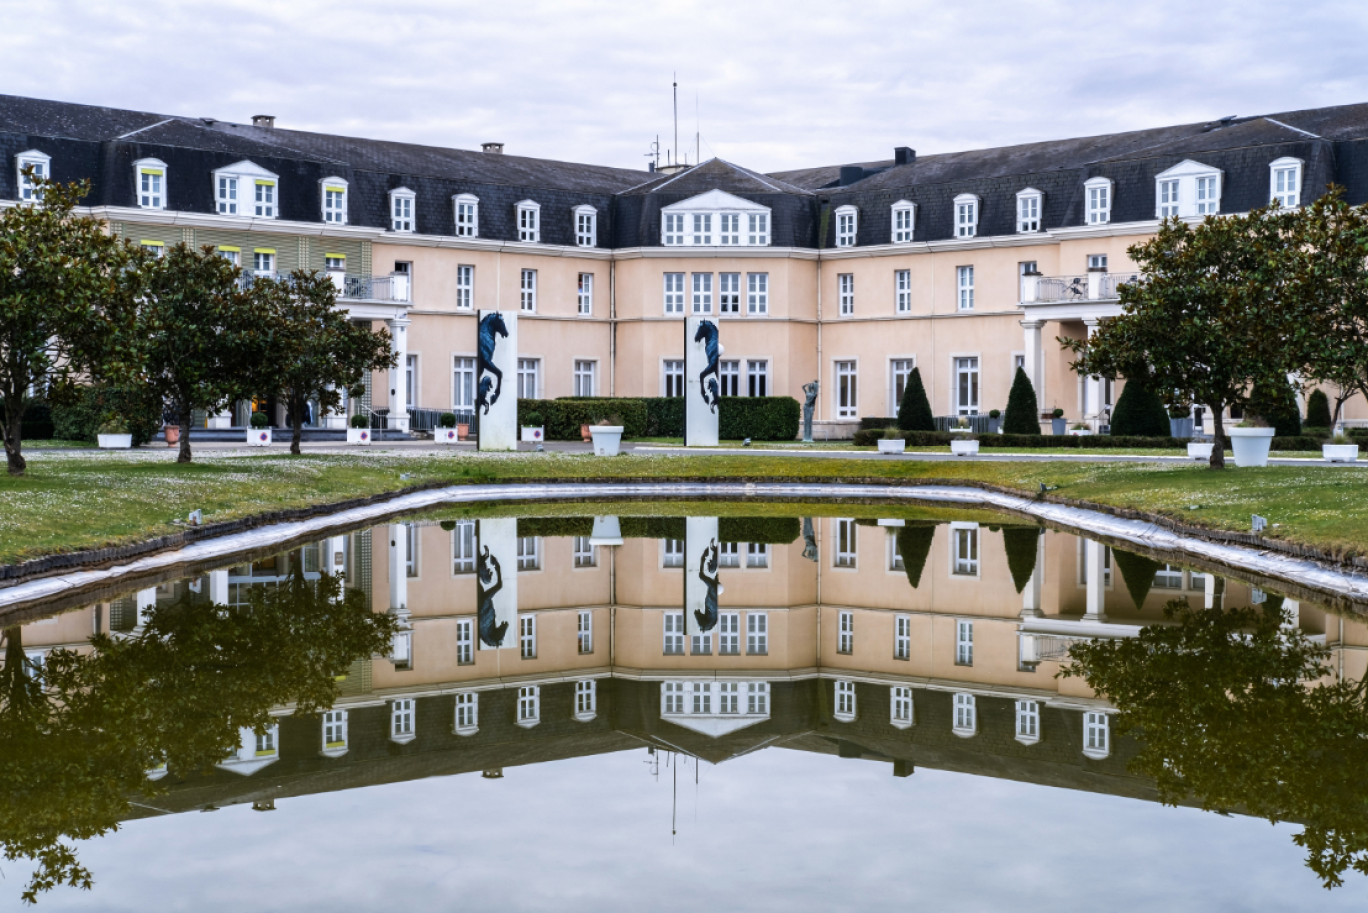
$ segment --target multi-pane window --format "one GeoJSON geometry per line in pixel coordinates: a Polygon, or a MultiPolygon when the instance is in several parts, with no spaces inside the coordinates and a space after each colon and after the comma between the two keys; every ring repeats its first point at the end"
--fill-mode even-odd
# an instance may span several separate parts
{"type": "Polygon", "coordinates": [[[974,283],[974,269],[972,265],[957,267],[957,306],[959,311],[966,311],[973,310],[975,294],[974,283]]]}
{"type": "MultiPolygon", "coordinates": [[[[536,536],[523,536],[517,538],[516,553],[517,571],[538,571],[541,567],[541,538],[536,536]]],[[[524,620],[532,620],[532,616],[526,616],[524,620]]]]}
{"type": "Polygon", "coordinates": [[[524,686],[519,688],[517,710],[517,723],[522,726],[532,726],[539,723],[540,705],[540,686],[524,686]]]}
{"type": "Polygon", "coordinates": [[[664,314],[683,314],[685,301],[685,273],[664,273],[664,314]]]}
{"type": "Polygon", "coordinates": [[[712,714],[712,689],[709,682],[692,682],[691,687],[691,696],[690,711],[694,714],[712,714]]]}
{"type": "Polygon", "coordinates": [[[37,186],[36,179],[48,179],[50,175],[50,157],[35,150],[19,156],[16,161],[18,196],[19,201],[34,202],[42,200],[42,193],[37,186]],[[31,177],[24,172],[27,170],[31,171],[31,177]]]}
{"type": "Polygon", "coordinates": [[[398,741],[406,741],[412,739],[415,735],[415,700],[410,698],[391,701],[391,726],[390,739],[398,741]]]}
{"type": "Polygon", "coordinates": [[[979,359],[975,357],[958,357],[954,359],[955,379],[956,415],[976,415],[979,410],[979,359]]]}
{"type": "Polygon", "coordinates": [[[952,730],[957,735],[966,736],[975,734],[977,721],[976,714],[976,700],[974,694],[956,693],[953,699],[953,717],[952,730]]]}
{"type": "Polygon", "coordinates": [[[853,650],[853,611],[840,611],[838,615],[838,629],[837,652],[841,654],[851,654],[853,650]]]}
{"type": "Polygon", "coordinates": [[[152,240],[141,240],[140,246],[144,252],[149,254],[156,259],[161,259],[165,254],[165,246],[164,242],[152,240]]]}
{"type": "Polygon", "coordinates": [[[662,568],[678,568],[683,567],[684,561],[683,549],[685,540],[679,539],[664,539],[662,546],[662,568]]]}
{"type": "Polygon", "coordinates": [[[901,729],[913,725],[913,706],[912,691],[910,687],[902,685],[895,685],[890,688],[890,722],[901,729]]]}
{"type": "Polygon", "coordinates": [[[895,270],[894,276],[895,280],[895,312],[899,314],[906,314],[911,312],[911,293],[910,270],[895,270]]]}
{"type": "Polygon", "coordinates": [[[576,245],[583,247],[596,247],[596,223],[597,211],[591,207],[582,206],[575,209],[575,227],[576,245]]]}
{"type": "Polygon", "coordinates": [[[666,612],[663,616],[664,627],[663,632],[663,654],[668,655],[684,655],[684,617],[682,612],[666,612]]]}
{"type": "Polygon", "coordinates": [[[711,244],[712,222],[712,213],[692,213],[692,229],[691,234],[692,244],[696,246],[705,246],[711,244]]]}
{"type": "Polygon", "coordinates": [[[892,243],[906,243],[913,241],[914,227],[914,205],[905,201],[894,204],[892,211],[892,243]]]}
{"type": "Polygon", "coordinates": [[[895,620],[894,658],[900,660],[910,660],[910,616],[904,615],[896,615],[895,620]]]}
{"type": "Polygon", "coordinates": [[[277,186],[275,180],[256,179],[254,187],[254,216],[262,218],[275,218],[276,212],[276,196],[277,186]]]}
{"type": "Polygon", "coordinates": [[[833,567],[855,569],[857,557],[857,525],[853,519],[842,518],[834,520],[835,544],[833,563],[833,567]]]}
{"type": "Polygon", "coordinates": [[[1161,180],[1157,182],[1157,217],[1163,219],[1179,215],[1179,182],[1176,178],[1169,180],[1161,180]]]}
{"type": "Polygon", "coordinates": [[[718,711],[722,714],[739,714],[739,706],[740,682],[717,682],[716,686],[718,697],[718,711]]]}
{"type": "Polygon", "coordinates": [[[854,683],[850,681],[839,680],[834,682],[834,692],[835,696],[834,715],[838,720],[847,721],[853,720],[856,715],[856,691],[854,683]]]}
{"type": "Polygon", "coordinates": [[[597,566],[597,556],[596,549],[592,542],[591,537],[583,536],[575,536],[573,540],[573,567],[578,568],[591,568],[597,566]]]}
{"type": "Polygon", "coordinates": [[[723,245],[740,245],[741,215],[737,213],[720,213],[718,217],[719,221],[718,244],[723,245]]]}
{"type": "Polygon", "coordinates": [[[712,636],[711,632],[694,634],[691,639],[690,652],[693,655],[710,655],[712,646],[712,636]]]}
{"type": "Polygon", "coordinates": [[[747,684],[747,707],[746,711],[748,715],[768,715],[769,709],[770,686],[768,682],[752,682],[747,684]]]}
{"type": "Polygon", "coordinates": [[[327,754],[340,754],[348,749],[348,710],[331,710],[323,713],[322,740],[322,750],[327,754]]]}
{"type": "Polygon", "coordinates": [[[474,357],[462,357],[458,356],[453,359],[453,393],[452,402],[454,411],[471,411],[474,407],[474,396],[476,361],[474,357]]]}
{"type": "Polygon", "coordinates": [[[574,364],[573,387],[575,397],[592,397],[596,395],[596,386],[597,362],[590,360],[576,360],[574,364]]]}
{"type": "Polygon", "coordinates": [[[1166,564],[1156,572],[1154,577],[1153,586],[1159,589],[1172,589],[1181,590],[1183,586],[1183,572],[1181,568],[1170,564],[1166,564]]]}
{"type": "Polygon", "coordinates": [[[952,525],[951,531],[952,547],[952,574],[956,576],[965,576],[976,577],[979,573],[979,529],[974,523],[965,525],[952,525]]]}
{"type": "Polygon", "coordinates": [[[740,566],[739,543],[733,542],[723,542],[719,544],[719,551],[718,562],[720,567],[730,567],[734,568],[740,566]]]}
{"type": "Polygon", "coordinates": [[[266,731],[255,734],[255,754],[258,758],[263,757],[276,756],[278,752],[278,724],[272,724],[266,731]]]}
{"type": "Polygon", "coordinates": [[[739,315],[741,295],[740,291],[741,273],[724,272],[718,275],[718,298],[719,314],[739,315]]]}
{"type": "Polygon", "coordinates": [[[889,416],[897,413],[905,391],[907,383],[915,364],[914,359],[891,359],[890,364],[890,393],[889,416]]]}
{"type": "Polygon", "coordinates": [[[346,260],[345,256],[329,254],[324,255],[325,271],[332,273],[345,273],[346,269],[346,260]]]}
{"type": "Polygon", "coordinates": [[[218,214],[237,215],[239,211],[238,194],[239,179],[236,177],[219,175],[216,182],[216,206],[218,214]]]}
{"type": "Polygon", "coordinates": [[[459,237],[478,237],[478,199],[472,195],[462,194],[453,197],[455,225],[455,234],[459,237]]]}
{"type": "Polygon", "coordinates": [[[751,612],[746,614],[747,634],[747,655],[765,655],[768,651],[768,617],[766,612],[751,612]]]}
{"type": "Polygon", "coordinates": [[[838,274],[838,294],[839,314],[844,317],[853,315],[854,309],[854,278],[853,274],[838,274]]]}
{"type": "Polygon", "coordinates": [[[1104,179],[1095,179],[1085,183],[1086,203],[1086,218],[1088,224],[1103,224],[1110,221],[1112,186],[1111,181],[1104,179]]]}
{"type": "Polygon", "coordinates": [[[1271,163],[1270,188],[1270,200],[1285,208],[1297,207],[1300,203],[1300,192],[1302,161],[1291,158],[1282,158],[1271,163]]]}
{"type": "Polygon", "coordinates": [[[536,616],[529,614],[523,614],[518,617],[519,629],[520,655],[522,659],[535,659],[537,655],[536,616]]]}
{"type": "Polygon", "coordinates": [[[718,655],[740,655],[740,637],[739,633],[740,617],[739,613],[733,612],[724,612],[719,614],[718,629],[718,655]]]}
{"type": "Polygon", "coordinates": [[[520,281],[520,311],[526,313],[532,313],[536,311],[537,297],[537,269],[522,269],[520,281]]]}
{"type": "Polygon", "coordinates": [[[856,417],[858,408],[856,362],[852,361],[835,361],[834,366],[836,381],[836,418],[851,418],[856,417]]]}
{"type": "Polygon", "coordinates": [[[768,544],[762,543],[747,543],[746,567],[751,568],[767,568],[769,565],[769,548],[768,544]]]}
{"type": "Polygon", "coordinates": [[[1099,712],[1085,712],[1084,717],[1084,754],[1093,758],[1099,758],[1106,757],[1110,752],[1109,727],[1109,715],[1099,712]]]}
{"type": "Polygon", "coordinates": [[[1215,214],[1219,209],[1219,176],[1215,175],[1201,176],[1196,178],[1196,212],[1200,215],[1215,214]]]}
{"type": "Polygon", "coordinates": [[[138,190],[137,199],[140,208],[157,209],[165,209],[165,193],[166,165],[159,160],[151,159],[135,163],[138,190]]]}
{"type": "Polygon", "coordinates": [[[685,237],[685,216],[681,213],[665,213],[664,218],[664,226],[662,236],[664,244],[668,246],[683,245],[685,237]]]}
{"type": "Polygon", "coordinates": [[[226,260],[234,266],[237,267],[241,265],[241,252],[240,248],[234,247],[224,247],[220,246],[217,250],[220,257],[226,260]]]}
{"type": "Polygon", "coordinates": [[[410,578],[419,578],[419,567],[420,545],[419,536],[420,528],[412,523],[404,523],[405,541],[405,577],[410,578]]]}
{"type": "Polygon", "coordinates": [[[740,361],[736,360],[721,360],[719,366],[720,396],[739,396],[740,361]]]}
{"type": "Polygon", "coordinates": [[[577,648],[579,654],[585,655],[594,653],[593,632],[593,619],[592,612],[588,610],[580,610],[577,617],[577,648]]]}
{"type": "Polygon", "coordinates": [[[580,719],[592,718],[596,712],[596,680],[589,679],[576,681],[575,700],[575,718],[580,719]]]}
{"type": "Polygon", "coordinates": [[[538,242],[540,238],[539,226],[540,214],[540,209],[538,205],[530,201],[525,201],[517,205],[517,217],[518,239],[523,242],[538,242]]]}
{"type": "Polygon", "coordinates": [[[475,267],[471,265],[458,265],[456,275],[456,300],[455,304],[458,309],[468,310],[473,307],[473,288],[475,267]]]}
{"type": "Polygon", "coordinates": [[[684,683],[676,681],[662,683],[662,713],[668,715],[684,713],[684,683]]]}
{"type": "Polygon", "coordinates": [[[1015,738],[1020,741],[1030,743],[1038,741],[1040,736],[1040,717],[1039,702],[1026,700],[1016,700],[1015,705],[1015,738]]]}
{"type": "Polygon", "coordinates": [[[965,666],[973,666],[973,622],[969,620],[956,620],[956,629],[955,664],[965,666]]]}
{"type": "Polygon", "coordinates": [[[747,278],[747,313],[752,316],[768,315],[768,273],[748,273],[747,278]]]}
{"type": "Polygon", "coordinates": [[[768,213],[750,213],[747,217],[747,244],[754,246],[767,246],[770,242],[770,225],[768,213]]]}
{"type": "Polygon", "coordinates": [[[578,273],[577,290],[577,313],[582,316],[593,315],[594,273],[578,273]]]}
{"type": "Polygon", "coordinates": [[[537,399],[540,388],[540,370],[541,360],[536,358],[518,358],[517,397],[524,399],[537,399]]]}
{"type": "Polygon", "coordinates": [[[713,275],[709,273],[692,273],[692,314],[713,314],[713,275]]]}
{"type": "Polygon", "coordinates": [[[663,388],[662,395],[666,397],[682,397],[684,393],[684,362],[680,360],[665,360],[663,364],[663,388]]]}
{"type": "Polygon", "coordinates": [[[323,222],[331,224],[345,224],[347,220],[346,205],[347,189],[345,184],[330,179],[323,184],[322,203],[322,210],[323,222]]]}
{"type": "Polygon", "coordinates": [[[855,245],[857,236],[857,212],[854,207],[846,207],[836,209],[836,247],[850,247],[855,245]]]}
{"type": "Polygon", "coordinates": [[[452,532],[453,575],[462,575],[475,573],[477,560],[476,549],[476,520],[459,520],[452,532]]]}
{"type": "Polygon", "coordinates": [[[1022,233],[1029,233],[1038,232],[1041,227],[1041,211],[1042,195],[1036,192],[1022,192],[1017,195],[1017,232],[1022,233]]]}
{"type": "Polygon", "coordinates": [[[457,734],[464,735],[472,733],[478,729],[478,692],[458,692],[455,698],[455,729],[457,734]]]}
{"type": "Polygon", "coordinates": [[[1087,265],[1089,270],[1098,270],[1105,271],[1108,266],[1108,255],[1104,254],[1093,254],[1087,256],[1087,265]]]}
{"type": "Polygon", "coordinates": [[[255,273],[262,276],[269,276],[274,274],[275,268],[275,250],[258,249],[254,251],[253,260],[253,268],[255,273]]]}
{"type": "Polygon", "coordinates": [[[768,396],[768,360],[747,360],[747,395],[754,397],[763,397],[768,396]]]}
{"type": "Polygon", "coordinates": [[[474,644],[473,631],[474,625],[473,620],[467,619],[457,620],[456,631],[457,661],[458,665],[469,665],[474,663],[474,644]]]}
{"type": "Polygon", "coordinates": [[[976,236],[978,220],[978,198],[971,195],[962,195],[955,198],[955,237],[967,238],[976,236]]]}
{"type": "Polygon", "coordinates": [[[391,230],[397,232],[414,232],[414,209],[415,197],[412,192],[404,191],[393,191],[390,196],[391,206],[391,230]]]}

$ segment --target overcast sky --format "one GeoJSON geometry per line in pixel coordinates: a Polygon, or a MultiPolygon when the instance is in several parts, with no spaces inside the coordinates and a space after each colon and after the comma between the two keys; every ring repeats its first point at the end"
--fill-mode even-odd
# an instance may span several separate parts
{"type": "Polygon", "coordinates": [[[696,99],[704,159],[716,155],[762,170],[888,158],[894,145],[911,145],[922,154],[1368,100],[1368,4],[1360,0],[1308,0],[1303,3],[1205,0],[977,2],[970,0],[691,2],[389,0],[383,3],[303,0],[102,0],[0,0],[0,92],[245,122],[256,113],[276,114],[281,126],[471,148],[486,140],[504,140],[512,153],[642,168],[654,136],[671,145],[671,77],[678,71],[681,145],[693,159],[696,99]]]}
{"type": "Polygon", "coordinates": [[[489,139],[506,142],[509,152],[639,168],[656,133],[670,146],[670,78],[680,73],[680,144],[693,160],[695,122],[702,132],[702,152],[765,170],[889,158],[895,144],[930,153],[1368,100],[1368,4],[1360,0],[1311,0],[1296,4],[1255,0],[1035,1],[1019,4],[959,0],[831,1],[597,1],[331,0],[141,0],[137,2],[0,0],[0,92],[230,120],[275,113],[281,126],[472,148],[489,139]]]}

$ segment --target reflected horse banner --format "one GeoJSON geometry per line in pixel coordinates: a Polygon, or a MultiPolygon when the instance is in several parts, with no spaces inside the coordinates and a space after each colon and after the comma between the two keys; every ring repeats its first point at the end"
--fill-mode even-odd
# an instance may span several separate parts
{"type": "Polygon", "coordinates": [[[477,358],[475,407],[477,446],[479,451],[516,451],[518,437],[517,398],[517,313],[509,311],[483,311],[478,311],[476,348],[477,358]]]}
{"type": "Polygon", "coordinates": [[[518,647],[517,612],[518,602],[517,591],[517,518],[492,518],[476,520],[475,544],[476,550],[477,623],[479,650],[508,649],[518,647]]]}
{"type": "Polygon", "coordinates": [[[685,446],[716,446],[719,439],[719,419],[718,412],[721,394],[720,357],[723,351],[717,321],[706,317],[687,317],[685,323],[685,446]]]}
{"type": "Polygon", "coordinates": [[[720,561],[720,542],[718,538],[719,521],[717,517],[686,517],[685,531],[684,622],[685,635],[707,634],[715,629],[718,621],[720,593],[724,592],[719,579],[720,561]]]}

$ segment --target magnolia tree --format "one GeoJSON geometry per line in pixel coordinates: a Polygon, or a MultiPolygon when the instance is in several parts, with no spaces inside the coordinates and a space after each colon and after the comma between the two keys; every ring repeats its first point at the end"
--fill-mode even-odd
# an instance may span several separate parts
{"type": "Polygon", "coordinates": [[[1316,330],[1307,336],[1305,376],[1338,387],[1333,420],[1338,423],[1345,401],[1358,393],[1368,396],[1368,205],[1350,208],[1337,188],[1301,212],[1303,242],[1295,252],[1298,263],[1295,279],[1304,297],[1313,297],[1321,305],[1306,315],[1316,330]]]}

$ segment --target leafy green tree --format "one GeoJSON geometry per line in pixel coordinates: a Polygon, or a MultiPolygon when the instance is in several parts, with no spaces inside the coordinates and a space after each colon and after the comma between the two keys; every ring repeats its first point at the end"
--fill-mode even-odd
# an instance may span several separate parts
{"type": "Polygon", "coordinates": [[[929,522],[908,521],[898,532],[896,538],[896,547],[904,565],[904,572],[913,590],[918,587],[935,535],[936,524],[929,522]]]}
{"type": "Polygon", "coordinates": [[[390,369],[397,363],[388,332],[352,322],[346,313],[336,308],[336,288],[331,278],[314,271],[293,272],[288,282],[258,283],[266,304],[272,342],[270,357],[259,362],[251,372],[255,389],[279,392],[287,405],[291,429],[291,453],[299,455],[302,428],[310,400],[316,401],[321,411],[340,407],[343,391],[361,387],[368,372],[390,369]]]}
{"type": "Polygon", "coordinates": [[[1319,388],[1315,388],[1308,397],[1305,426],[1309,428],[1330,429],[1334,423],[1330,410],[1328,396],[1319,388]]]}
{"type": "Polygon", "coordinates": [[[88,183],[61,185],[35,177],[27,172],[43,196],[40,204],[0,208],[0,401],[8,473],[22,475],[27,464],[22,452],[22,419],[30,389],[54,386],[60,390],[74,375],[103,373],[127,366],[128,352],[110,344],[121,321],[130,320],[137,289],[137,251],[107,232],[101,221],[73,214],[75,205],[89,190],[88,183]]]}
{"type": "Polygon", "coordinates": [[[1022,592],[1036,570],[1039,538],[1042,530],[1036,527],[1007,526],[1002,529],[1002,537],[1008,565],[1016,591],[1022,592]]]}
{"type": "Polygon", "coordinates": [[[908,377],[897,415],[898,427],[906,431],[936,431],[934,417],[918,368],[914,366],[908,377]]]}
{"type": "Polygon", "coordinates": [[[1368,875],[1368,784],[1361,774],[1368,762],[1368,715],[1364,683],[1330,678],[1329,652],[1297,630],[1284,627],[1289,616],[1269,606],[1234,610],[1191,609],[1184,600],[1168,604],[1165,615],[1177,624],[1147,626],[1136,637],[1074,645],[1062,677],[1080,677],[1117,707],[1116,731],[1137,735],[1141,748],[1131,764],[1136,773],[1153,778],[1164,803],[1198,802],[1205,810],[1243,812],[1270,820],[1299,822],[1304,829],[1292,839],[1308,853],[1306,862],[1328,888],[1339,885],[1348,869],[1368,875]]]}
{"type": "Polygon", "coordinates": [[[1263,420],[1275,429],[1275,436],[1284,437],[1300,435],[1302,423],[1295,391],[1284,376],[1280,383],[1259,382],[1250,393],[1246,411],[1263,420]]]}
{"type": "Polygon", "coordinates": [[[1176,218],[1164,221],[1154,238],[1128,248],[1142,279],[1119,287],[1123,314],[1103,323],[1090,339],[1059,339],[1077,358],[1071,365],[1079,374],[1112,377],[1150,377],[1167,402],[1194,401],[1207,405],[1213,416],[1216,435],[1209,466],[1224,469],[1223,412],[1231,404],[1243,404],[1253,384],[1284,382],[1287,374],[1300,368],[1316,328],[1307,315],[1320,307],[1308,285],[1295,281],[1300,262],[1293,252],[1304,238],[1297,211],[1262,208],[1243,215],[1212,216],[1194,227],[1176,218]]]}
{"type": "Polygon", "coordinates": [[[160,789],[146,774],[164,764],[173,772],[192,773],[219,763],[237,747],[242,728],[264,731],[272,708],[293,702],[302,714],[328,708],[338,694],[336,678],[358,659],[387,651],[396,625],[393,615],[373,613],[363,592],[343,589],[339,578],[327,575],[313,582],[296,572],[277,588],[251,590],[248,605],[229,608],[186,599],[152,610],[142,630],[131,636],[95,635],[89,653],[57,649],[48,654],[40,671],[25,661],[20,627],[6,628],[5,666],[0,672],[0,840],[7,860],[31,859],[37,867],[22,897],[32,903],[41,892],[62,884],[89,889],[94,879],[66,841],[88,839],[117,829],[131,795],[154,796],[160,789]]]}
{"type": "Polygon", "coordinates": [[[1023,369],[1018,367],[1015,374],[1003,420],[1003,432],[1007,434],[1019,434],[1040,435],[1039,408],[1036,393],[1030,380],[1023,369]]]}
{"type": "Polygon", "coordinates": [[[1142,379],[1129,377],[1113,411],[1110,434],[1120,436],[1168,437],[1170,433],[1169,415],[1162,400],[1142,379]]]}
{"type": "Polygon", "coordinates": [[[1298,259],[1296,297],[1315,297],[1320,307],[1310,310],[1305,317],[1312,328],[1306,338],[1305,375],[1310,379],[1335,385],[1338,390],[1331,425],[1340,419],[1344,403],[1357,394],[1368,395],[1368,260],[1368,205],[1351,207],[1344,201],[1342,189],[1336,188],[1300,211],[1302,242],[1290,253],[1298,259]]]}

